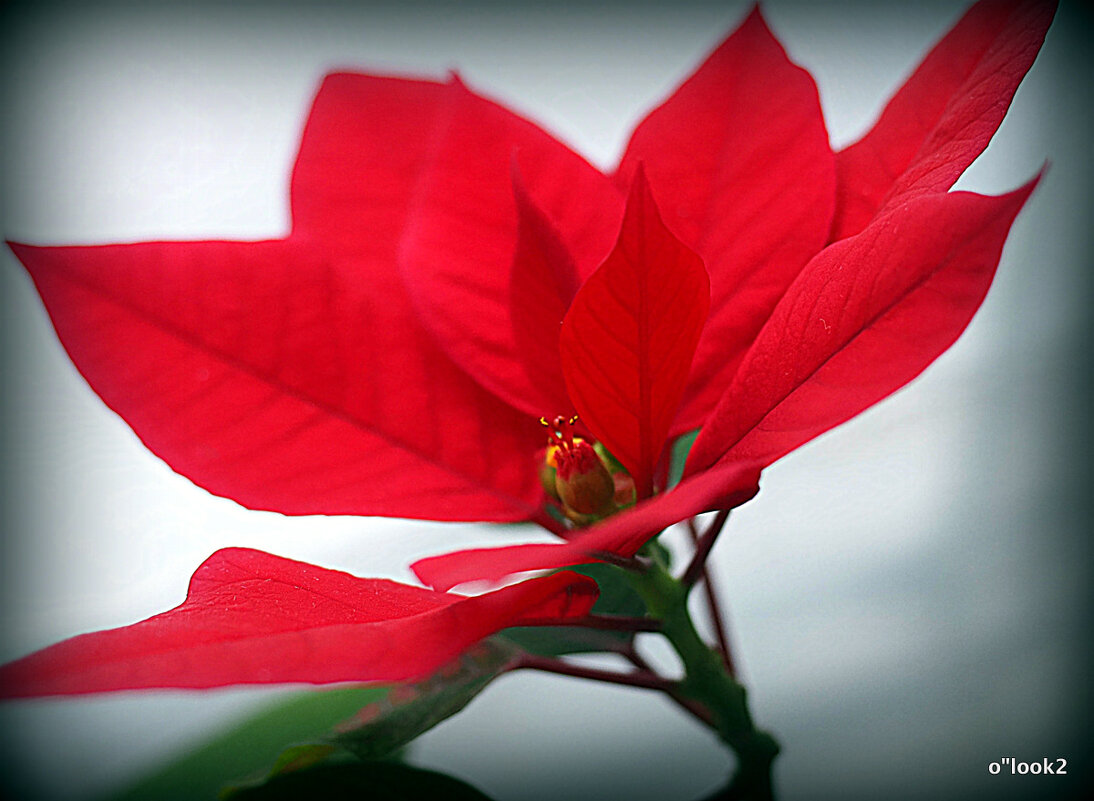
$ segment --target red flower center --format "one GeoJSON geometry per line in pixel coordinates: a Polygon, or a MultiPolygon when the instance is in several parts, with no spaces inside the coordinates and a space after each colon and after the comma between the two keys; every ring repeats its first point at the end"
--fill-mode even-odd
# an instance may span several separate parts
{"type": "Polygon", "coordinates": [[[576,415],[567,418],[559,415],[549,422],[545,416],[540,418],[540,423],[548,428],[547,449],[547,463],[561,472],[565,470],[567,477],[572,468],[575,452],[586,450],[579,447],[584,444],[584,440],[574,437],[574,426],[578,419],[576,415]]]}

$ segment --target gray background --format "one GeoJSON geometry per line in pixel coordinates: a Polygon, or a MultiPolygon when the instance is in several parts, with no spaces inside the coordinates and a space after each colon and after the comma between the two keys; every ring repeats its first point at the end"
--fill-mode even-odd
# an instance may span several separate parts
{"type": "MultiPolygon", "coordinates": [[[[1049,173],[1013,227],[996,284],[965,337],[910,388],[770,468],[760,497],[735,515],[713,558],[757,716],[785,745],[776,777],[785,798],[1061,797],[1089,778],[1090,384],[1090,19],[1078,3],[1065,4],[997,139],[958,186],[994,194],[1022,184],[1049,159],[1049,173]],[[1071,779],[988,777],[988,762],[1005,756],[1069,758],[1071,779]]],[[[1,23],[0,228],[8,238],[45,244],[280,235],[287,227],[287,180],[304,114],[323,71],[339,66],[437,77],[457,65],[467,83],[536,119],[606,169],[615,162],[631,128],[748,10],[742,2],[719,5],[512,6],[405,6],[7,5],[1,23]]],[[[479,527],[367,519],[297,518],[250,512],[192,486],[151,455],[86,386],[63,354],[27,276],[6,250],[1,254],[3,539],[0,554],[0,658],[8,660],[78,632],[127,624],[180,602],[191,570],[219,546],[245,545],[362,574],[410,579],[406,565],[418,556],[499,540],[479,527]]],[[[695,798],[719,785],[729,766],[715,741],[655,695],[540,675],[507,676],[464,712],[419,741],[417,761],[462,775],[499,799],[695,798]]],[[[116,787],[272,696],[266,689],[16,702],[0,705],[1,773],[30,796],[79,800],[116,787]]],[[[792,57],[816,76],[833,144],[842,146],[862,133],[920,55],[961,14],[961,4],[770,3],[764,13],[792,57]]]]}

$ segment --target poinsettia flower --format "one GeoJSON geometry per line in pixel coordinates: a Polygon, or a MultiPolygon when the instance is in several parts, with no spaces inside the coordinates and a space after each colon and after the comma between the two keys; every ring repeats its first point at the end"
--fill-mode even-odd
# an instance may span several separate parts
{"type": "Polygon", "coordinates": [[[594,580],[567,571],[527,581],[479,596],[464,597],[378,579],[365,579],[248,549],[232,548],[215,553],[194,572],[185,602],[173,609],[127,627],[77,636],[0,667],[0,697],[78,694],[146,688],[207,688],[235,684],[367,682],[415,680],[427,676],[482,639],[508,626],[550,624],[587,616],[598,594],[594,580]]]}
{"type": "Polygon", "coordinates": [[[436,586],[512,571],[576,563],[597,550],[628,556],[665,526],[710,508],[729,508],[754,495],[759,469],[907,384],[960,335],[988,290],[1006,235],[1033,184],[999,198],[947,191],[993,135],[1052,18],[1053,6],[1029,1],[976,4],[919,67],[860,143],[832,154],[812,77],[791,62],[756,9],[667,100],[638,125],[617,170],[606,176],[541,129],[452,79],[445,83],[343,73],[326,77],[308,119],[291,182],[292,232],[268,242],[170,242],[63,248],[12,247],[32,275],[68,353],[92,386],[157,455],[203,487],[253,508],[297,514],[385,515],[442,520],[533,521],[568,537],[567,543],[482,554],[457,554],[417,566],[419,576],[436,586]],[[544,443],[539,417],[571,413],[629,469],[640,502],[576,536],[552,515],[533,459],[544,443]],[[666,445],[677,435],[700,428],[684,480],[670,491],[665,477],[666,445]]]}

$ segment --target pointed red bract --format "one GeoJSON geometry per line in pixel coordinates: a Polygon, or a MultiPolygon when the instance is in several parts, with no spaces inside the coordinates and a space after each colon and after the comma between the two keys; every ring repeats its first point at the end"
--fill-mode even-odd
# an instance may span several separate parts
{"type": "Polygon", "coordinates": [[[709,307],[709,280],[700,258],[671,234],[663,223],[642,170],[635,174],[619,239],[608,258],[578,291],[564,320],[560,341],[562,368],[571,400],[585,425],[631,473],[640,499],[651,495],[653,474],[686,383],[691,362],[709,307]]]}
{"type": "Polygon", "coordinates": [[[946,191],[985,148],[1002,121],[1018,86],[1036,57],[1055,12],[1056,2],[1047,0],[979,0],[929,54],[887,105],[876,124],[862,139],[837,154],[837,211],[831,237],[835,241],[860,232],[874,216],[920,194],[946,191]]]}
{"type": "Polygon", "coordinates": [[[225,549],[214,554],[194,573],[185,602],[172,610],[123,628],[81,635],[0,667],[0,695],[7,698],[151,688],[206,688],[237,684],[364,682],[414,680],[427,675],[481,639],[507,626],[554,623],[587,615],[598,593],[594,581],[573,573],[557,573],[469,599],[378,579],[364,579],[248,549],[225,549]]]}
{"type": "Polygon", "coordinates": [[[741,357],[787,286],[827,239],[834,202],[834,165],[815,84],[809,73],[791,63],[756,8],[738,29],[715,50],[697,71],[635,129],[616,177],[628,186],[638,163],[643,163],[668,228],[701,256],[711,279],[711,313],[695,356],[688,387],[673,430],[676,434],[699,427],[730,381],[741,357]]]}
{"type": "Polygon", "coordinates": [[[408,221],[414,189],[426,169],[432,143],[459,88],[455,84],[350,73],[327,74],[313,102],[302,137],[291,180],[291,205],[294,233],[309,235],[327,251],[339,250],[368,259],[388,272],[392,271],[408,221]]]}
{"type": "Polygon", "coordinates": [[[957,193],[923,196],[874,221],[863,233],[830,246],[810,262],[786,294],[743,361],[738,374],[696,440],[688,457],[687,474],[697,473],[720,459],[769,463],[874,404],[912,380],[958,338],[979,307],[991,283],[1010,226],[1037,181],[1002,197],[957,193]]]}
{"type": "Polygon", "coordinates": [[[473,549],[426,558],[411,565],[414,572],[425,584],[441,589],[449,589],[462,583],[480,580],[498,581],[511,574],[534,570],[552,569],[597,561],[602,554],[631,557],[647,542],[667,527],[696,514],[716,509],[731,509],[748,501],[758,492],[759,468],[750,464],[735,463],[717,467],[682,482],[670,492],[638,504],[634,509],[608,519],[572,536],[567,542],[558,544],[528,544],[489,549],[473,549]]]}
{"type": "Polygon", "coordinates": [[[559,337],[564,317],[581,283],[575,264],[552,223],[534,203],[528,193],[514,160],[513,190],[518,210],[519,226],[510,279],[510,318],[515,345],[531,387],[526,396],[537,400],[546,415],[574,410],[566,393],[559,352],[559,337]]]}
{"type": "Polygon", "coordinates": [[[355,514],[467,520],[519,520],[537,517],[541,490],[526,463],[543,438],[536,426],[483,390],[447,360],[415,322],[391,270],[360,256],[328,256],[322,244],[299,237],[269,242],[186,242],[62,248],[11,247],[32,275],[62,341],[79,370],[110,407],[127,421],[150,449],[195,483],[249,507],[291,514],[355,514]]]}
{"type": "Polygon", "coordinates": [[[510,318],[510,276],[518,235],[518,214],[510,168],[515,157],[529,197],[559,233],[581,274],[588,275],[609,251],[622,206],[621,198],[610,181],[581,157],[531,123],[457,84],[433,143],[427,173],[414,189],[413,222],[402,244],[399,263],[406,287],[423,322],[449,357],[493,393],[533,418],[562,411],[542,408],[544,398],[526,378],[523,359],[517,353],[510,318]]]}

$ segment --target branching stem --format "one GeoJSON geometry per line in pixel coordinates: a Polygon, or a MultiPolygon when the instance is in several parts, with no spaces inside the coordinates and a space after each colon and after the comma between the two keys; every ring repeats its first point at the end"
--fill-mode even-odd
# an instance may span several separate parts
{"type": "Polygon", "coordinates": [[[664,691],[668,691],[675,683],[650,671],[638,670],[628,673],[623,673],[577,665],[558,659],[529,654],[521,657],[512,669],[532,669],[564,675],[622,685],[664,691]]]}
{"type": "MultiPolygon", "coordinates": [[[[737,673],[726,629],[725,620],[709,568],[704,560],[701,573],[701,578],[707,602],[710,620],[715,633],[719,651],[729,675],[736,678],[737,673]]],[[[697,549],[700,543],[700,537],[693,517],[687,520],[687,526],[693,542],[697,549]]]]}
{"type": "MultiPolygon", "coordinates": [[[[746,690],[729,674],[721,657],[703,641],[695,629],[688,610],[688,588],[682,580],[673,578],[664,566],[655,562],[644,575],[632,577],[632,585],[642,597],[651,614],[664,622],[663,634],[680,657],[685,671],[684,678],[675,684],[675,690],[687,699],[700,705],[710,712],[713,729],[738,758],[737,770],[731,786],[737,798],[753,801],[772,801],[771,766],[779,750],[778,744],[770,735],[755,726],[748,708],[746,690]]],[[[712,541],[724,522],[724,515],[720,513],[710,528],[700,539],[712,541]]]]}
{"type": "Polygon", "coordinates": [[[599,551],[592,551],[589,555],[599,560],[616,566],[632,572],[641,572],[645,570],[648,565],[638,557],[624,557],[609,552],[599,551]]]}
{"type": "Polygon", "coordinates": [[[696,543],[696,551],[690,563],[681,578],[682,585],[690,589],[703,575],[706,561],[715,542],[730,514],[729,510],[720,510],[705,532],[699,537],[696,543]]]}
{"type": "MultiPolygon", "coordinates": [[[[715,721],[708,709],[701,704],[681,694],[678,686],[672,686],[664,690],[667,696],[685,711],[696,718],[705,725],[712,728],[715,726],[715,721]]],[[[638,652],[631,643],[627,648],[621,650],[622,654],[640,670],[656,674],[656,672],[652,667],[638,652]]]]}
{"type": "Polygon", "coordinates": [[[591,614],[583,618],[565,621],[567,625],[603,630],[631,632],[659,632],[662,628],[661,622],[657,619],[646,617],[611,615],[599,615],[591,614]]]}

